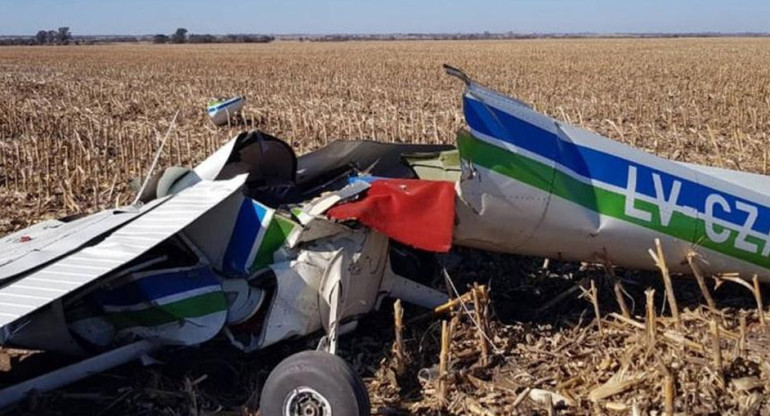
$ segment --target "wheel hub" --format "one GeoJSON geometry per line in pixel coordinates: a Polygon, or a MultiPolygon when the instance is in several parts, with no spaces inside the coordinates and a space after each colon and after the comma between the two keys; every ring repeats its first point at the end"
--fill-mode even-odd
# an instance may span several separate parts
{"type": "Polygon", "coordinates": [[[330,404],[322,395],[312,388],[303,386],[293,390],[285,400],[284,409],[284,415],[289,416],[332,416],[330,404]]]}

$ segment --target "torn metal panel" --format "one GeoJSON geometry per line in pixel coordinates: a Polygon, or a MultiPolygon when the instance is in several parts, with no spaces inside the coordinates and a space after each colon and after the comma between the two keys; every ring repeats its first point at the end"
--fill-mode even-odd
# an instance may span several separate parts
{"type": "Polygon", "coordinates": [[[331,208],[339,203],[350,199],[368,190],[371,185],[365,181],[355,181],[338,191],[327,193],[315,199],[309,203],[304,205],[297,215],[302,224],[306,224],[313,218],[321,215],[325,213],[331,208]]]}
{"type": "Polygon", "coordinates": [[[239,189],[246,177],[240,176],[228,181],[202,182],[172,197],[167,202],[116,231],[96,245],[85,248],[63,259],[30,274],[0,289],[0,296],[4,297],[3,309],[0,313],[0,328],[5,326],[107,274],[137,257],[164,240],[180,231],[200,216],[239,189]],[[35,295],[25,296],[17,294],[19,290],[35,290],[35,295]]]}
{"type": "MultiPolygon", "coordinates": [[[[225,332],[236,346],[246,351],[254,351],[290,338],[306,335],[321,329],[333,334],[335,327],[340,334],[350,321],[376,308],[383,297],[393,292],[404,296],[406,301],[431,306],[443,303],[447,296],[397,276],[390,267],[389,254],[389,240],[385,235],[368,229],[360,229],[305,243],[301,249],[294,252],[295,258],[270,266],[275,278],[274,294],[260,322],[246,322],[226,328],[225,332]]],[[[256,276],[250,280],[257,283],[266,276],[256,276]]]]}
{"type": "Polygon", "coordinates": [[[277,263],[271,266],[270,272],[261,274],[257,279],[268,279],[274,276],[275,286],[263,317],[258,315],[237,325],[225,328],[224,332],[233,345],[247,352],[255,351],[285,339],[305,335],[321,329],[319,302],[320,279],[325,268],[325,261],[309,255],[294,260],[277,263]]]}
{"type": "Polygon", "coordinates": [[[606,250],[615,265],[649,269],[655,266],[645,252],[655,238],[660,238],[674,272],[689,272],[685,256],[693,250],[701,253],[708,263],[707,272],[740,272],[745,278],[757,273],[765,282],[770,280],[770,196],[756,188],[735,183],[747,180],[767,184],[751,176],[672,162],[540,114],[523,104],[470,81],[464,96],[464,110],[470,133],[459,135],[458,144],[461,157],[468,165],[458,186],[459,193],[469,209],[460,214],[455,236],[455,243],[489,249],[577,260],[594,260],[606,250]]]}
{"type": "Polygon", "coordinates": [[[388,258],[389,241],[385,235],[375,231],[368,230],[364,233],[349,234],[329,241],[329,249],[340,244],[342,237],[355,243],[361,234],[365,237],[359,246],[347,248],[340,256],[333,258],[326,270],[322,279],[320,292],[324,300],[321,304],[322,313],[321,317],[324,328],[329,329],[331,324],[330,319],[335,318],[340,321],[367,313],[374,309],[377,301],[388,258]],[[333,306],[337,311],[332,310],[333,306]]]}
{"type": "Polygon", "coordinates": [[[350,228],[340,223],[334,222],[329,220],[325,217],[319,216],[310,216],[303,211],[305,223],[293,231],[288,237],[286,242],[288,248],[295,249],[299,244],[309,242],[324,238],[326,238],[352,231],[350,228]]]}
{"type": "Polygon", "coordinates": [[[240,328],[231,328],[228,332],[235,345],[247,351],[263,348],[285,339],[309,334],[324,327],[329,315],[331,290],[341,281],[343,285],[342,304],[348,299],[354,304],[341,307],[341,318],[348,317],[361,313],[361,307],[367,312],[372,309],[379,288],[382,271],[370,256],[370,250],[387,250],[387,238],[367,230],[363,230],[312,242],[296,252],[294,259],[271,265],[276,281],[275,293],[269,305],[259,333],[244,331],[240,328]],[[359,266],[355,266],[361,255],[365,256],[359,266]],[[357,295],[346,298],[347,291],[357,295]],[[357,276],[353,280],[351,274],[357,276]],[[377,275],[372,279],[371,274],[377,275]]]}
{"type": "Polygon", "coordinates": [[[320,185],[324,183],[331,177],[341,174],[345,176],[353,172],[352,165],[356,170],[376,176],[396,178],[416,178],[415,174],[403,160],[404,155],[415,153],[450,151],[453,147],[449,145],[425,145],[384,143],[360,140],[362,141],[336,141],[317,151],[309,153],[298,158],[297,177],[297,183],[305,185],[320,185]]]}

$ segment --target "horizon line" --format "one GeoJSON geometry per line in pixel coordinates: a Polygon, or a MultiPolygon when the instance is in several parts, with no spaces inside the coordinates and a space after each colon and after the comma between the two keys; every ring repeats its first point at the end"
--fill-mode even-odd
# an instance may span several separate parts
{"type": "MultiPolygon", "coordinates": [[[[616,31],[577,31],[549,32],[483,31],[455,31],[433,32],[408,31],[390,32],[196,32],[188,31],[186,35],[212,35],[216,36],[237,35],[301,36],[332,36],[336,35],[353,36],[381,36],[404,35],[421,35],[425,36],[436,35],[481,35],[498,36],[502,35],[509,36],[546,36],[569,35],[633,35],[637,36],[652,35],[666,36],[677,35],[770,35],[770,31],[651,31],[647,32],[639,31],[620,32],[616,31]]],[[[160,34],[167,34],[164,32],[149,32],[136,34],[123,33],[73,34],[74,38],[81,37],[108,36],[112,37],[131,36],[152,36],[160,34]]],[[[30,34],[0,34],[0,37],[34,37],[37,32],[30,34]]],[[[59,28],[54,28],[46,30],[55,30],[59,28]]]]}

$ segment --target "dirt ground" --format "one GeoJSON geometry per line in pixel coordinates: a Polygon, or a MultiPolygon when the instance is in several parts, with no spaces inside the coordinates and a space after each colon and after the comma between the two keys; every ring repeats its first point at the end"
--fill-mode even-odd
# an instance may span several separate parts
{"type": "MultiPolygon", "coordinates": [[[[770,51],[768,39],[714,39],[618,39],[469,42],[409,42],[277,43],[266,45],[110,45],[74,47],[0,48],[0,206],[0,235],[43,220],[125,204],[135,194],[129,184],[145,172],[174,113],[180,111],[177,127],[159,166],[192,166],[244,128],[259,128],[289,141],[300,154],[337,139],[361,138],[419,143],[453,143],[457,129],[463,125],[460,83],[440,73],[443,62],[457,65],[481,82],[532,103],[538,110],[665,158],[768,174],[767,133],[770,129],[770,51]],[[243,123],[215,130],[202,110],[213,96],[247,95],[243,123]]],[[[392,347],[394,338],[392,304],[387,302],[341,341],[341,353],[366,380],[375,414],[665,414],[770,414],[770,352],[753,293],[736,283],[708,281],[718,310],[709,310],[695,281],[674,276],[674,290],[680,313],[680,330],[673,321],[659,272],[614,271],[625,289],[630,318],[623,318],[614,291],[615,282],[602,267],[545,260],[459,249],[442,259],[461,292],[474,282],[490,286],[488,363],[483,364],[478,329],[463,309],[450,316],[411,322],[424,311],[405,307],[406,372],[396,375],[392,347]],[[445,402],[439,404],[437,382],[442,319],[453,321],[445,402]],[[654,288],[655,332],[645,329],[646,288],[654,288]],[[600,320],[585,292],[594,281],[600,320]]],[[[156,357],[157,365],[130,364],[49,394],[38,395],[5,413],[47,415],[156,415],[250,414],[256,412],[260,388],[271,368],[290,353],[315,347],[318,337],[309,337],[246,356],[219,338],[193,349],[167,351],[156,357]]],[[[0,386],[66,362],[64,357],[0,349],[0,386]]]]}
{"type": "MultiPolygon", "coordinates": [[[[359,330],[342,338],[339,352],[364,378],[371,397],[373,414],[635,414],[664,414],[666,376],[673,382],[673,409],[684,414],[764,414],[770,410],[766,395],[770,374],[767,333],[760,328],[753,294],[735,283],[726,282],[713,292],[719,313],[707,309],[694,280],[675,277],[674,288],[683,323],[681,339],[665,335],[673,330],[668,306],[663,306],[664,285],[658,273],[615,270],[627,293],[627,303],[640,329],[616,317],[620,312],[613,290],[613,280],[600,265],[549,262],[546,270],[543,259],[459,249],[440,258],[460,291],[475,282],[489,285],[491,298],[488,334],[491,344],[487,365],[482,365],[477,327],[461,309],[457,311],[450,347],[447,401],[440,406],[436,389],[441,333],[441,317],[411,322],[425,312],[416,307],[405,307],[405,334],[406,372],[397,376],[391,347],[394,339],[392,302],[386,301],[380,310],[363,319],[359,330]],[[650,342],[644,329],[645,288],[654,288],[659,324],[657,341],[650,342]],[[721,371],[715,370],[709,323],[713,318],[725,332],[720,341],[722,360],[721,371]],[[602,319],[600,332],[592,303],[578,296],[594,280],[602,319]],[[743,349],[739,350],[739,316],[746,316],[747,326],[743,349]]],[[[38,395],[11,410],[8,414],[66,415],[105,414],[158,415],[255,414],[261,386],[273,366],[292,353],[315,347],[318,336],[281,344],[253,354],[245,354],[231,347],[225,339],[216,339],[197,348],[173,350],[154,356],[159,364],[148,366],[129,364],[51,393],[38,395]]],[[[21,355],[6,351],[0,382],[6,383],[63,360],[44,354],[21,355]]]]}

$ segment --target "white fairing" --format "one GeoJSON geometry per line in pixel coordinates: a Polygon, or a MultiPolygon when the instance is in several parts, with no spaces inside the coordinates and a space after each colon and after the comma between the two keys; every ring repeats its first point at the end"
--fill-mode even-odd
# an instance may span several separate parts
{"type": "Polygon", "coordinates": [[[231,117],[242,110],[245,100],[243,97],[235,97],[211,106],[206,110],[210,118],[215,125],[219,126],[227,124],[231,117]]]}

